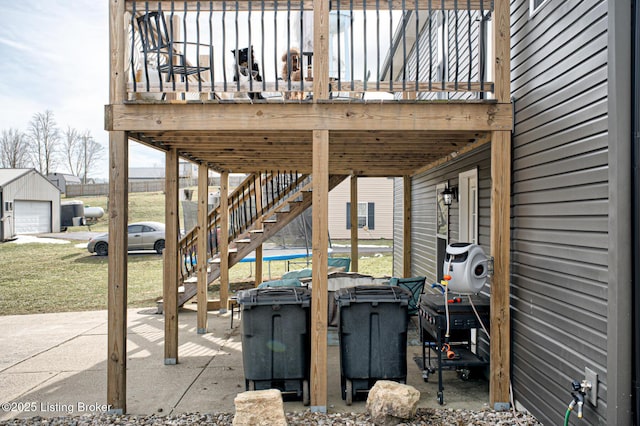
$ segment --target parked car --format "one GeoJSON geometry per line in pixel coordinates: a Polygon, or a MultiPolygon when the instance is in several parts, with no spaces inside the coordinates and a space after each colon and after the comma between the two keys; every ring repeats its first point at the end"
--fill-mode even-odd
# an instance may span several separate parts
{"type": "MultiPolygon", "coordinates": [[[[165,225],[158,222],[136,222],[128,225],[128,251],[145,250],[154,250],[160,255],[165,247],[165,225]]],[[[108,253],[108,233],[104,233],[90,239],[87,248],[90,253],[95,253],[100,256],[106,256],[108,253]]]]}

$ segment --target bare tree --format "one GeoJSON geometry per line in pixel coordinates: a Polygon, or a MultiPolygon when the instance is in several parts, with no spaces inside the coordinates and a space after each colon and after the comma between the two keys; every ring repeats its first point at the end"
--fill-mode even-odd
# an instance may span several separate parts
{"type": "Polygon", "coordinates": [[[96,166],[98,162],[102,157],[104,151],[104,147],[94,139],[90,132],[87,129],[81,137],[81,145],[83,148],[83,157],[84,161],[83,170],[83,183],[87,183],[88,176],[96,166]]]}
{"type": "Polygon", "coordinates": [[[64,132],[63,143],[63,154],[70,173],[79,177],[83,166],[83,160],[81,154],[81,149],[80,145],[81,143],[80,136],[77,130],[68,126],[64,132]]]}
{"type": "Polygon", "coordinates": [[[95,167],[102,156],[104,150],[103,146],[94,140],[89,130],[81,134],[74,129],[68,127],[64,134],[64,155],[70,172],[75,175],[82,178],[83,183],[87,183],[88,176],[95,167]]]}
{"type": "Polygon", "coordinates": [[[42,113],[35,113],[29,125],[29,135],[32,151],[33,163],[40,173],[47,175],[51,173],[57,164],[58,158],[57,158],[60,139],[59,131],[54,120],[53,114],[49,109],[42,113]]]}
{"type": "Polygon", "coordinates": [[[21,132],[18,129],[10,129],[2,131],[2,135],[0,137],[0,167],[7,168],[25,168],[30,166],[29,149],[29,145],[26,136],[21,132]]]}

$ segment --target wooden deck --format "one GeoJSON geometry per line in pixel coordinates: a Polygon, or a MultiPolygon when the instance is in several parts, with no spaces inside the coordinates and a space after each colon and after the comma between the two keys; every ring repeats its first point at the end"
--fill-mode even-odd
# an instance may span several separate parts
{"type": "MultiPolygon", "coordinates": [[[[211,100],[211,93],[184,101],[173,87],[158,101],[137,101],[130,91],[130,63],[127,22],[134,22],[131,13],[133,0],[110,0],[111,72],[109,105],[105,107],[105,128],[110,132],[109,257],[109,327],[108,402],[117,410],[126,411],[126,322],[127,252],[126,248],[128,157],[128,140],[133,139],[166,152],[166,245],[164,265],[165,364],[179,363],[177,338],[178,226],[178,159],[182,157],[199,164],[201,172],[211,169],[221,172],[222,210],[227,210],[226,183],[229,173],[252,173],[268,170],[292,170],[313,175],[313,277],[311,352],[311,410],[327,410],[327,291],[327,208],[329,176],[335,174],[358,176],[403,176],[407,188],[412,176],[444,163],[483,144],[492,143],[491,251],[495,267],[491,290],[491,404],[508,404],[510,375],[509,300],[510,132],[512,128],[512,107],[509,97],[509,1],[469,2],[477,9],[493,3],[492,82],[483,90],[492,90],[488,99],[468,101],[417,100],[417,92],[400,92],[397,101],[345,102],[331,99],[329,71],[329,0],[306,1],[301,7],[313,10],[313,80],[311,84],[312,100],[299,102],[222,102],[211,100]]],[[[221,253],[227,253],[228,215],[222,215],[221,253]]],[[[409,241],[410,211],[405,210],[405,241],[409,241]]],[[[224,260],[221,264],[222,287],[229,281],[224,260]]],[[[206,225],[199,222],[199,241],[206,240],[206,225]]],[[[432,2],[421,0],[411,7],[430,9],[432,2]]],[[[463,2],[445,1],[441,9],[450,9],[463,2]]],[[[198,10],[200,2],[184,2],[189,10],[198,10]]],[[[405,2],[392,1],[390,7],[404,7],[405,2]]],[[[171,8],[173,1],[152,2],[171,8]]],[[[207,216],[201,204],[198,222],[207,216]]],[[[411,194],[405,192],[405,204],[409,203],[411,194]]],[[[285,3],[271,1],[270,8],[285,3]]],[[[199,192],[205,191],[206,183],[201,182],[199,192]]],[[[244,0],[238,5],[250,7],[250,3],[244,0]]],[[[355,2],[357,7],[364,7],[365,2],[355,2]]],[[[410,247],[404,247],[406,261],[410,247]]],[[[357,186],[350,192],[357,196],[357,186]]],[[[224,306],[227,300],[220,294],[224,306]]]]}

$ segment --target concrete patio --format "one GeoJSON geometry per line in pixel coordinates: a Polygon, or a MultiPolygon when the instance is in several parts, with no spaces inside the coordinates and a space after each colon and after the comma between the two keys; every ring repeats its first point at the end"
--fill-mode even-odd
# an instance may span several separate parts
{"type": "MultiPolygon", "coordinates": [[[[107,311],[96,311],[14,316],[0,316],[0,421],[18,417],[76,415],[106,410],[107,311]]],[[[234,412],[234,397],[245,390],[242,360],[241,321],[235,321],[231,330],[229,314],[209,313],[208,334],[196,334],[196,309],[189,307],[180,311],[179,365],[165,366],[163,362],[163,316],[155,314],[155,308],[128,309],[127,412],[133,414],[158,414],[234,412]]],[[[484,380],[461,381],[454,371],[445,371],[445,407],[475,409],[489,408],[488,382],[484,380]]],[[[365,401],[358,401],[348,407],[340,397],[339,347],[330,341],[329,352],[329,383],[328,412],[361,412],[365,410],[365,401]]],[[[421,391],[420,407],[438,408],[436,375],[425,384],[420,370],[413,359],[421,354],[420,346],[409,346],[407,351],[408,383],[421,391]]],[[[308,410],[300,401],[285,402],[285,410],[289,412],[308,410]]]]}

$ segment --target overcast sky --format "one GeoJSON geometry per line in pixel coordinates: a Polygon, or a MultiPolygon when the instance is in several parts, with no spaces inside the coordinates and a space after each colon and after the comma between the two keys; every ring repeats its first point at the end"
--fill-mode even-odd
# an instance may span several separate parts
{"type": "MultiPolygon", "coordinates": [[[[104,129],[104,107],[108,102],[108,2],[103,0],[0,0],[0,56],[3,62],[0,71],[0,131],[11,128],[26,131],[33,114],[51,110],[59,127],[64,130],[69,126],[80,131],[89,130],[96,141],[105,147],[103,158],[91,177],[108,178],[108,134],[104,129]]],[[[164,166],[164,155],[156,151],[132,142],[130,153],[130,166],[164,166]]]]}
{"type": "MultiPolygon", "coordinates": [[[[89,174],[95,178],[108,178],[108,133],[104,129],[104,106],[108,103],[109,55],[108,0],[0,0],[0,56],[3,61],[0,70],[0,131],[12,128],[25,132],[34,114],[51,110],[61,131],[69,126],[82,132],[88,129],[96,141],[104,146],[104,154],[98,168],[89,174]]],[[[164,154],[131,141],[130,146],[130,167],[164,166],[164,154]]],[[[357,75],[356,79],[364,79],[362,48],[354,48],[357,75]]],[[[234,14],[228,14],[227,45],[235,46],[234,14]]],[[[383,57],[386,52],[389,28],[386,20],[382,20],[383,33],[381,37],[383,57]]],[[[286,44],[286,32],[281,23],[278,29],[280,50],[286,44]]],[[[263,65],[263,72],[268,80],[273,78],[272,61],[263,65]]],[[[375,40],[375,25],[370,25],[368,37],[360,40],[375,40]]],[[[241,28],[239,45],[247,45],[246,30],[241,28]]],[[[217,21],[214,41],[220,42],[219,25],[217,21]]],[[[273,39],[268,37],[266,50],[272,49],[273,39]]],[[[361,31],[361,22],[353,25],[358,35],[361,31]]],[[[260,46],[256,35],[252,43],[257,50],[260,46]]],[[[267,34],[271,34],[274,28],[268,23],[267,34]]],[[[62,165],[57,172],[69,172],[62,165]]],[[[224,53],[232,57],[229,46],[224,53]]],[[[241,17],[240,21],[246,23],[246,17],[241,17]]],[[[270,59],[274,53],[268,52],[270,59]]],[[[369,67],[374,61],[370,58],[369,67]]],[[[346,28],[341,29],[347,34],[346,28]]]]}

